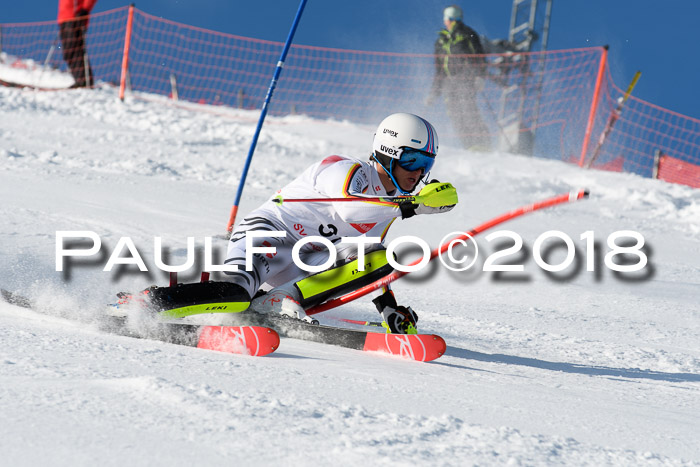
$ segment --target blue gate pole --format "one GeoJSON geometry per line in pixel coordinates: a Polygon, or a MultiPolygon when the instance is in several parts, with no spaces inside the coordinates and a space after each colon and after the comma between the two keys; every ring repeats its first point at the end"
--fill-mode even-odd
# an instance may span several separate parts
{"type": "Polygon", "coordinates": [[[301,0],[294,21],[290,30],[272,79],[264,102],[251,145],[248,153],[243,172],[238,187],[235,201],[231,211],[227,227],[228,232],[232,231],[245,182],[261,129],[267,113],[269,104],[276,86],[295,33],[307,0],[301,0]]]}

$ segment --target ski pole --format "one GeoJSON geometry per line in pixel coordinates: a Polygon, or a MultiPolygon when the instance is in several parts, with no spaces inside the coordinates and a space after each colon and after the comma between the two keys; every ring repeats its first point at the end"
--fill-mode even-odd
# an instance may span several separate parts
{"type": "Polygon", "coordinates": [[[269,104],[281,73],[288,52],[307,0],[301,0],[294,20],[276,68],[263,104],[261,112],[247,157],[237,191],[236,197],[232,207],[227,227],[228,232],[232,231],[245,182],[261,129],[267,113],[269,104]]]}
{"type": "Polygon", "coordinates": [[[366,321],[360,320],[346,319],[342,318],[338,320],[347,323],[365,326],[378,327],[384,327],[384,322],[378,321],[366,321]]]}
{"type": "Polygon", "coordinates": [[[41,82],[44,72],[48,65],[56,49],[60,36],[60,30],[56,36],[50,48],[44,61],[41,69],[37,78],[36,87],[41,88],[41,82]]]}
{"type": "Polygon", "coordinates": [[[271,200],[280,205],[287,203],[321,203],[326,202],[330,203],[341,202],[372,202],[381,203],[379,202],[396,204],[405,203],[413,203],[418,204],[423,203],[425,198],[424,196],[417,195],[415,196],[381,197],[358,197],[336,198],[282,198],[280,195],[271,200]]]}
{"type": "MultiPolygon", "coordinates": [[[[442,248],[436,248],[431,253],[430,260],[444,253],[455,241],[467,239],[504,222],[531,212],[560,204],[576,201],[590,196],[588,190],[579,190],[563,194],[531,204],[526,205],[488,221],[465,233],[457,236],[442,245],[442,248]]],[[[338,298],[326,302],[306,310],[307,315],[316,314],[336,307],[362,297],[380,288],[385,286],[409,273],[397,270],[384,277],[366,286],[338,298]]],[[[408,265],[411,266],[417,265],[423,259],[421,258],[408,265]]]]}
{"type": "Polygon", "coordinates": [[[332,202],[378,202],[398,204],[403,203],[407,203],[424,204],[430,207],[442,207],[457,204],[458,200],[458,196],[455,188],[449,183],[433,183],[426,185],[417,195],[405,196],[382,196],[374,197],[354,196],[331,198],[294,198],[286,199],[279,195],[271,200],[280,205],[286,202],[304,202],[309,203],[332,202]]]}
{"type": "Polygon", "coordinates": [[[54,40],[44,61],[43,65],[44,69],[49,63],[57,46],[60,37],[60,33],[59,31],[54,39],[54,40]]]}
{"type": "Polygon", "coordinates": [[[334,202],[386,202],[390,203],[411,202],[416,202],[418,196],[394,197],[358,197],[336,198],[285,198],[278,196],[271,200],[276,204],[293,203],[311,203],[334,202]]]}
{"type": "Polygon", "coordinates": [[[641,71],[637,71],[620,101],[619,101],[617,106],[613,111],[604,129],[599,138],[597,145],[591,158],[584,167],[588,170],[597,158],[608,135],[611,131],[615,123],[619,119],[623,107],[635,86],[641,74],[641,71]]]}

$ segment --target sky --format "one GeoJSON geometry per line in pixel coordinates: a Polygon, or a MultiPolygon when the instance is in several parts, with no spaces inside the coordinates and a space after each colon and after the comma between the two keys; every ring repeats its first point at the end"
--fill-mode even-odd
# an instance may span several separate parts
{"type": "MultiPolygon", "coordinates": [[[[670,0],[666,2],[647,0],[554,0],[548,49],[562,49],[610,45],[609,60],[614,83],[624,90],[637,70],[641,70],[642,76],[633,92],[636,97],[673,111],[700,119],[700,93],[696,89],[700,72],[695,31],[700,11],[700,2],[696,0],[670,0]]],[[[437,32],[442,26],[442,10],[450,0],[355,0],[351,2],[332,0],[308,0],[294,40],[296,44],[359,50],[416,53],[430,53],[437,32]]],[[[226,0],[139,0],[135,6],[146,13],[174,21],[226,33],[281,42],[285,41],[299,4],[297,0],[240,1],[226,0]]],[[[466,24],[491,39],[507,38],[512,5],[512,0],[457,1],[464,11],[466,24]]],[[[0,23],[42,21],[55,19],[58,2],[43,0],[32,2],[7,2],[0,14],[0,23]]],[[[104,11],[128,5],[124,0],[98,0],[94,11],[104,11]]]]}

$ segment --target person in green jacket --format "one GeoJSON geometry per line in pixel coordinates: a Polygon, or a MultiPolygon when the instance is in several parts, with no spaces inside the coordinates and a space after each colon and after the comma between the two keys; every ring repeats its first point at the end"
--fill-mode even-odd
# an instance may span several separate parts
{"type": "Polygon", "coordinates": [[[431,106],[441,94],[444,99],[447,112],[464,147],[479,150],[488,150],[491,144],[489,132],[481,117],[477,102],[477,94],[483,86],[483,79],[486,74],[486,62],[482,45],[478,35],[473,29],[463,23],[463,14],[460,7],[453,5],[444,9],[443,16],[445,28],[438,33],[438,38],[435,43],[435,74],[431,90],[426,103],[431,106]]]}

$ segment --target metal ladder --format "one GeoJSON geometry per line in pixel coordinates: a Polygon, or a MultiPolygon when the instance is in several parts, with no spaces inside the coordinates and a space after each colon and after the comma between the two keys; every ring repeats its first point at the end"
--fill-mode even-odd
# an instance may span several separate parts
{"type": "MultiPolygon", "coordinates": [[[[498,146],[501,150],[532,155],[534,143],[534,130],[523,130],[522,124],[528,80],[537,79],[536,89],[540,88],[543,77],[543,70],[537,70],[534,75],[526,75],[521,82],[512,82],[505,86],[501,93],[497,117],[501,129],[498,146]]],[[[509,48],[514,54],[536,50],[546,51],[553,0],[513,0],[508,38],[509,48]],[[544,3],[544,13],[542,6],[544,3]]],[[[539,111],[539,96],[533,117],[535,124],[539,111]]]]}

